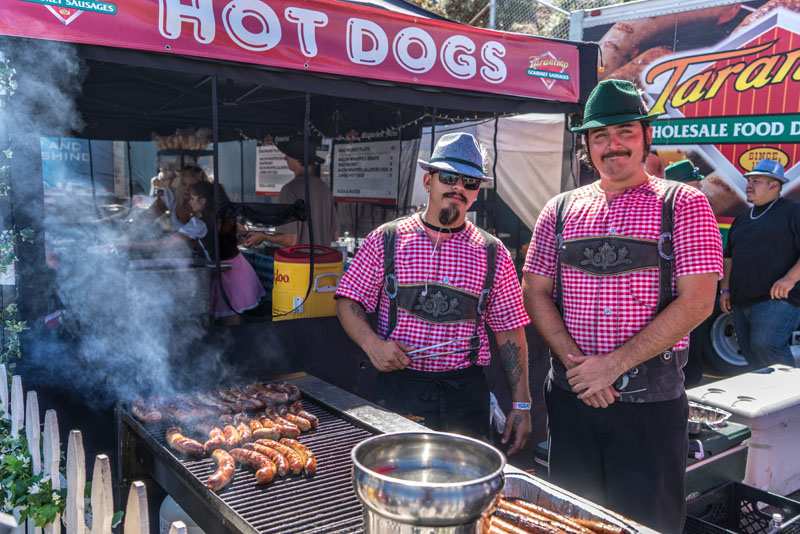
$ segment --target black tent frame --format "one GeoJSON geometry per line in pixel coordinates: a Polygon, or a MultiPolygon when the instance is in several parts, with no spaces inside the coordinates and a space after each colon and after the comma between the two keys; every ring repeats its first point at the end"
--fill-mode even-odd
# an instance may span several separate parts
{"type": "MultiPolygon", "coordinates": [[[[413,112],[430,116],[430,126],[435,129],[438,118],[456,120],[466,112],[474,113],[473,118],[491,118],[499,115],[527,113],[579,113],[591,89],[596,85],[598,48],[593,43],[574,43],[579,51],[580,94],[578,103],[570,103],[404,84],[173,55],[91,45],[73,45],[87,70],[84,91],[78,98],[78,109],[85,121],[84,129],[71,134],[92,139],[149,140],[153,131],[172,132],[177,127],[206,125],[211,113],[215,176],[218,176],[218,143],[224,140],[259,139],[268,133],[290,134],[302,132],[308,148],[312,117],[328,132],[345,131],[360,124],[365,131],[395,128],[413,112]],[[253,110],[264,109],[268,104],[290,116],[290,120],[276,126],[269,117],[260,118],[253,110]],[[316,99],[337,109],[330,119],[312,115],[309,103],[312,93],[316,99]],[[129,92],[110,99],[106,95],[110,88],[119,90],[118,79],[127,77],[129,92]],[[171,93],[167,101],[151,101],[154,93],[141,88],[148,85],[171,93]],[[349,118],[338,112],[341,105],[355,107],[349,118]],[[200,91],[205,92],[204,101],[186,102],[201,97],[200,91]],[[206,84],[211,84],[211,103],[208,98],[206,84]],[[273,91],[268,97],[257,96],[265,90],[273,91]],[[291,101],[300,105],[289,110],[291,101]],[[131,109],[130,101],[140,105],[131,109]]],[[[19,295],[22,319],[34,319],[41,306],[23,304],[36,301],[38,268],[20,269],[19,295]]],[[[12,193],[12,201],[43,208],[41,187],[29,184],[12,193]]],[[[20,264],[43,265],[43,238],[34,245],[19,244],[20,264]]],[[[43,235],[43,215],[24,218],[18,226],[34,228],[39,236],[43,235]]],[[[20,153],[35,157],[35,142],[19,140],[20,153]]],[[[214,256],[219,271],[219,245],[215,231],[214,256]]],[[[419,136],[419,130],[399,133],[399,139],[419,136]]],[[[0,41],[26,41],[22,38],[1,37],[0,41]]],[[[215,186],[215,205],[219,205],[219,188],[215,186]]],[[[41,135],[56,135],[64,132],[36,132],[41,135]]]]}

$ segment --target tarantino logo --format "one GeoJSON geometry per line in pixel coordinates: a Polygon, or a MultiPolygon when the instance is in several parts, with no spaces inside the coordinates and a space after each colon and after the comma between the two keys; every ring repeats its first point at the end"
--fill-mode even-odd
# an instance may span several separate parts
{"type": "Polygon", "coordinates": [[[789,80],[800,81],[800,48],[786,52],[763,55],[754,60],[752,56],[769,51],[778,42],[774,40],[769,42],[737,50],[683,57],[667,61],[652,68],[646,73],[646,82],[651,85],[657,77],[665,73],[669,75],[665,88],[657,98],[651,109],[652,113],[665,114],[667,102],[673,109],[679,109],[688,104],[716,98],[727,82],[731,83],[734,91],[740,93],[764,88],[771,85],[780,85],[789,80]],[[729,64],[723,67],[712,67],[690,77],[683,79],[691,66],[725,61],[729,64]]]}
{"type": "Polygon", "coordinates": [[[570,81],[570,75],[566,72],[569,68],[569,62],[557,58],[555,55],[548,51],[538,56],[533,56],[529,57],[529,65],[526,72],[528,76],[540,78],[548,90],[552,88],[556,81],[570,81]]]}
{"type": "Polygon", "coordinates": [[[117,11],[117,6],[111,2],[107,2],[94,0],[22,0],[22,1],[44,5],[57,19],[65,25],[72,23],[82,12],[86,11],[103,14],[116,15],[117,11]]]}
{"type": "Polygon", "coordinates": [[[756,158],[768,154],[785,163],[788,179],[800,178],[800,14],[783,9],[776,9],[755,23],[724,39],[711,48],[683,52],[664,58],[649,66],[644,73],[645,91],[653,113],[661,116],[653,124],[655,146],[695,145],[720,176],[739,177],[751,167],[756,158]]]}

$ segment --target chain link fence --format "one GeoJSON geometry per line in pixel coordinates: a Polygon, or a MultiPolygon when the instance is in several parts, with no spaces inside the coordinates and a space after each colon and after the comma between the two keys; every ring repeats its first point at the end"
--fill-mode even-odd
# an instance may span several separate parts
{"type": "MultiPolygon", "coordinates": [[[[597,8],[619,3],[623,0],[495,0],[495,29],[550,38],[569,39],[569,13],[576,10],[597,8]]],[[[486,28],[490,27],[490,0],[412,0],[422,7],[440,14],[452,20],[486,28]]]]}

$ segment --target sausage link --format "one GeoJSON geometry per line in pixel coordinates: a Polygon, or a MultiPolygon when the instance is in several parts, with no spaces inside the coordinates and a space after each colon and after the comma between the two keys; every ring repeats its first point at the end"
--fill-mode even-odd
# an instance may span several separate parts
{"type": "Polygon", "coordinates": [[[315,475],[317,470],[317,460],[315,455],[312,450],[300,442],[293,439],[283,438],[280,439],[280,443],[289,447],[299,454],[304,461],[304,470],[307,476],[311,476],[315,475]]]}
{"type": "Polygon", "coordinates": [[[204,443],[203,447],[206,455],[210,454],[213,450],[225,447],[225,437],[222,429],[215,427],[210,430],[209,435],[209,439],[204,443]]]}
{"type": "Polygon", "coordinates": [[[223,429],[224,436],[225,440],[225,447],[229,449],[235,448],[240,444],[241,440],[239,433],[236,428],[232,425],[226,425],[223,429]]]}
{"type": "Polygon", "coordinates": [[[274,479],[277,469],[274,463],[268,458],[254,451],[240,448],[235,448],[230,451],[230,455],[237,461],[248,465],[256,470],[256,478],[257,484],[266,484],[270,482],[274,479]]]}
{"type": "Polygon", "coordinates": [[[187,437],[182,434],[180,428],[176,427],[171,427],[166,430],[166,440],[170,447],[183,454],[193,456],[202,456],[204,453],[204,448],[202,444],[195,440],[187,437]]]}
{"type": "Polygon", "coordinates": [[[212,456],[217,463],[217,469],[208,479],[205,486],[216,492],[222,489],[232,480],[235,469],[235,463],[234,459],[229,453],[222,449],[217,449],[213,451],[212,456]]]}
{"type": "Polygon", "coordinates": [[[255,451],[266,456],[276,464],[278,475],[282,477],[286,476],[289,470],[289,466],[287,458],[281,453],[275,449],[268,447],[257,442],[244,445],[244,448],[255,451]]]}
{"type": "Polygon", "coordinates": [[[310,422],[306,419],[299,416],[291,413],[287,413],[281,417],[292,423],[299,428],[301,432],[307,432],[311,430],[312,426],[310,422]]]}
{"type": "Polygon", "coordinates": [[[239,422],[236,429],[239,434],[241,444],[242,443],[246,443],[252,441],[252,432],[249,425],[244,422],[239,422]]]}
{"type": "Polygon", "coordinates": [[[288,462],[289,467],[292,473],[296,475],[301,473],[304,469],[303,460],[295,450],[277,441],[265,439],[261,439],[256,441],[258,444],[272,448],[276,450],[285,456],[288,462]]]}

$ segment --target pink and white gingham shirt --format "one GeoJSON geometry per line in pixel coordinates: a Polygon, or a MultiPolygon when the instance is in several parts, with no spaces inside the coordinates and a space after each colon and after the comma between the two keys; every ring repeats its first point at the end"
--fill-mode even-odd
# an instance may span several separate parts
{"type": "MultiPolygon", "coordinates": [[[[594,276],[562,264],[563,315],[567,329],[585,355],[606,354],[622,345],[646,326],[656,316],[659,297],[659,269],[654,268],[608,277],[594,276]]],[[[598,182],[580,188],[574,192],[570,205],[563,213],[563,239],[568,240],[582,237],[615,235],[634,238],[657,240],[660,234],[662,201],[666,183],[663,179],[652,178],[646,182],[621,194],[609,204],[598,182]]],[[[722,277],[722,259],[721,236],[707,198],[697,189],[683,185],[677,191],[675,199],[673,238],[674,255],[673,290],[676,278],[692,274],[715,273],[722,277]]],[[[554,278],[556,262],[555,227],[556,213],[555,199],[551,199],[541,213],[536,224],[523,271],[554,278]]],[[[673,348],[679,350],[688,348],[688,336],[677,342],[673,348]]]]}
{"type": "MultiPolygon", "coordinates": [[[[482,292],[486,268],[486,255],[484,238],[469,221],[463,230],[436,244],[427,234],[418,213],[404,220],[398,225],[395,255],[395,270],[399,284],[422,284],[426,282],[447,285],[478,296],[482,292]]],[[[383,288],[384,278],[383,234],[377,230],[369,234],[358,253],[338,284],[336,295],[357,301],[370,313],[378,309],[378,332],[383,338],[388,329],[389,300],[383,288]]],[[[497,249],[496,272],[484,319],[493,331],[507,331],[522,327],[530,322],[524,307],[520,285],[509,251],[501,243],[497,249]]],[[[473,321],[447,324],[428,323],[398,307],[397,324],[390,337],[414,349],[473,335],[473,321]]],[[[440,372],[469,367],[468,352],[412,362],[409,368],[418,371],[440,372]]],[[[481,344],[477,364],[483,366],[488,365],[490,360],[489,342],[485,329],[481,324],[479,335],[481,344]]],[[[445,347],[439,351],[467,348],[470,343],[465,342],[445,347]]]]}

